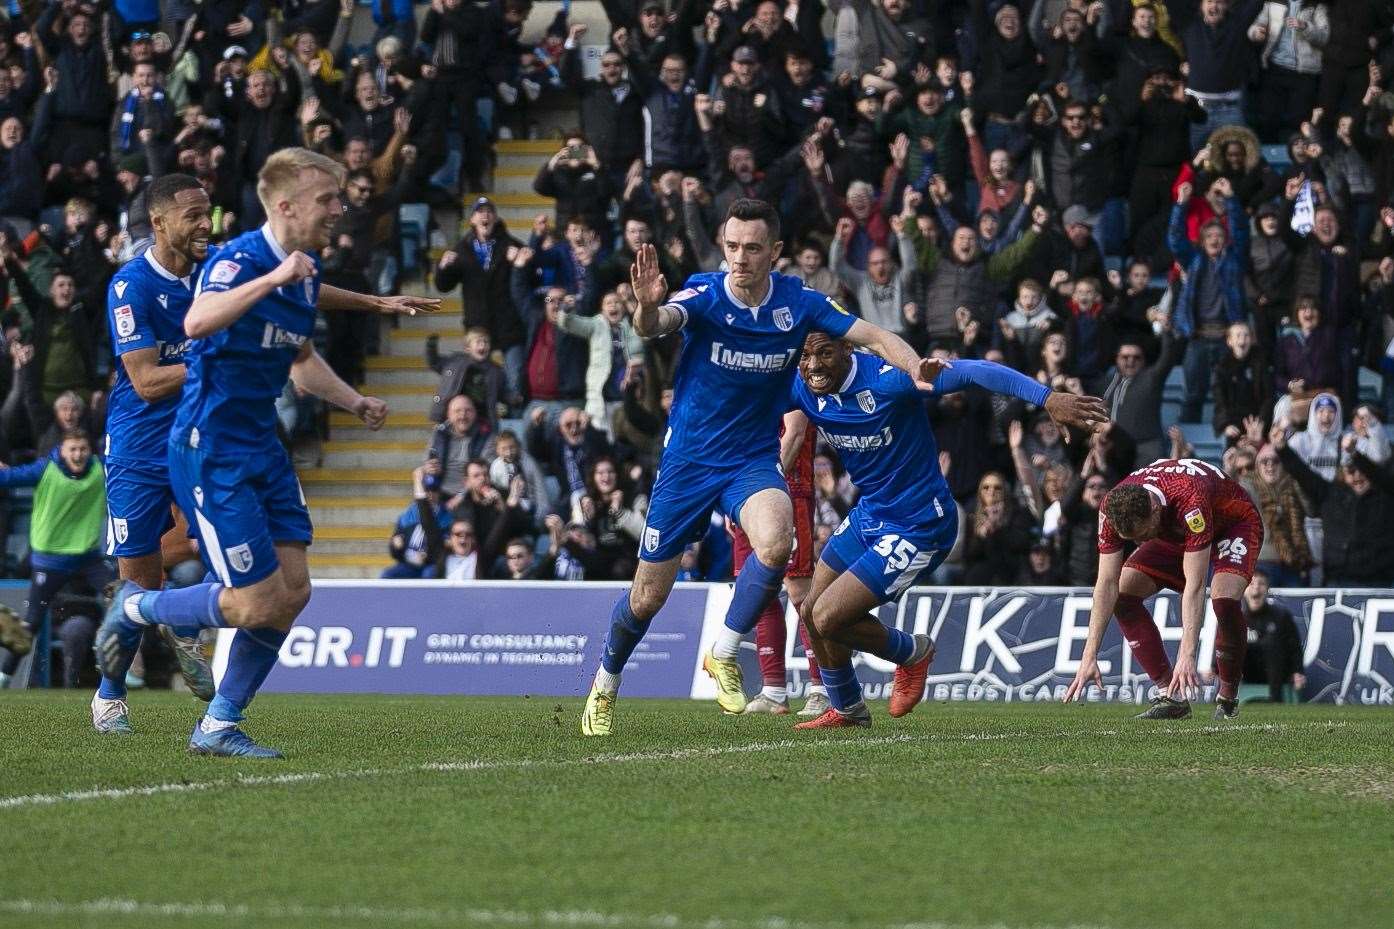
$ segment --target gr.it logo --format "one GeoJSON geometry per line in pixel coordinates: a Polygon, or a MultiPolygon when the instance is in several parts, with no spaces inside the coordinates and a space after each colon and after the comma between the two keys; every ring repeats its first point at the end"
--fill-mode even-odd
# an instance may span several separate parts
{"type": "Polygon", "coordinates": [[[382,666],[393,668],[402,667],[407,644],[417,637],[417,628],[400,626],[370,627],[356,638],[353,629],[339,626],[306,627],[298,626],[291,629],[279,653],[280,664],[292,668],[323,667],[372,668],[382,666]]]}

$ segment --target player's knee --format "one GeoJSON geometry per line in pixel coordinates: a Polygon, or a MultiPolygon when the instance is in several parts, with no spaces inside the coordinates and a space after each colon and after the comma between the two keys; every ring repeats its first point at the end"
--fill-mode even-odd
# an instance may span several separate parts
{"type": "Polygon", "coordinates": [[[810,628],[823,638],[833,637],[841,624],[836,609],[825,599],[821,599],[810,608],[811,618],[810,628]]]}
{"type": "Polygon", "coordinates": [[[771,567],[786,565],[792,553],[793,547],[793,532],[777,531],[753,547],[757,556],[764,565],[771,567]]]}

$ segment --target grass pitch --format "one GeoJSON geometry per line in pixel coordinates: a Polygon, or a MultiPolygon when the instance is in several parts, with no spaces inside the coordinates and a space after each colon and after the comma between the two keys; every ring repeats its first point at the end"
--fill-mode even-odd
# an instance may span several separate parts
{"type": "Polygon", "coordinates": [[[796,735],[790,718],[722,718],[710,704],[622,699],[613,740],[583,740],[577,733],[580,700],[269,696],[258,699],[248,730],[291,756],[280,764],[188,758],[183,743],[199,709],[185,696],[137,693],[131,701],[137,736],[117,740],[90,732],[85,694],[22,692],[0,695],[0,830],[7,848],[0,874],[0,927],[558,926],[609,929],[864,929],[914,924],[926,927],[1390,927],[1394,905],[1394,712],[1330,707],[1246,707],[1238,724],[1133,722],[1126,707],[926,705],[895,722],[878,705],[872,730],[796,735]]]}

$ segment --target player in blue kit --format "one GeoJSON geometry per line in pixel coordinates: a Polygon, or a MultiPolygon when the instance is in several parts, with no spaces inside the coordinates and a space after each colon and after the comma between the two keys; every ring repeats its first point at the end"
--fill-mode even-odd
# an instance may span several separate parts
{"type": "Polygon", "coordinates": [[[911,711],[921,698],[935,646],[928,635],[912,635],[880,623],[870,611],[895,599],[925,571],[932,571],[947,555],[957,537],[957,508],[938,464],[938,451],[922,400],[925,393],[947,394],[973,385],[1016,397],[1043,408],[1057,423],[1092,431],[1107,424],[1107,412],[1099,399],[1055,391],[1009,368],[991,362],[934,360],[928,384],[916,383],[898,369],[865,352],[854,352],[849,342],[814,331],[808,338],[789,404],[797,411],[786,421],[786,448],[797,448],[810,421],[838,454],[861,497],[823,550],[800,615],[808,629],[832,707],[819,718],[795,726],[798,730],[871,725],[852,663],[852,651],[862,651],[898,665],[889,710],[897,718],[911,711]]]}
{"type": "MultiPolygon", "coordinates": [[[[185,375],[184,355],[191,342],[183,330],[184,316],[193,298],[194,276],[207,253],[212,228],[209,197],[194,177],[173,173],[154,180],[145,194],[154,232],[154,245],[119,269],[109,285],[107,309],[117,374],[109,399],[104,457],[107,474],[107,552],[117,557],[120,577],[146,589],[159,589],[164,581],[159,539],[172,525],[173,498],[166,461],[169,435],[185,375]]],[[[164,625],[158,629],[175,654],[182,674],[191,691],[202,700],[213,699],[213,676],[196,634],[182,638],[164,625]]],[[[124,678],[103,676],[91,705],[93,726],[99,733],[130,733],[124,678]]]]}
{"type": "MultiPolygon", "coordinates": [[[[154,245],[118,270],[108,290],[108,321],[118,373],[109,400],[104,458],[107,471],[107,554],[117,556],[120,577],[150,591],[164,584],[159,540],[174,523],[171,507],[174,501],[168,466],[169,437],[185,379],[184,355],[193,342],[183,330],[200,264],[206,258],[212,227],[209,197],[195,177],[175,173],[153,180],[146,194],[154,235],[154,245]]],[[[196,634],[184,638],[162,624],[158,631],[172,648],[189,689],[203,701],[213,698],[213,675],[196,634]]],[[[92,703],[92,722],[99,733],[131,732],[124,681],[103,677],[92,703]]],[[[324,308],[387,313],[413,313],[426,307],[413,298],[367,296],[324,287],[318,301],[324,308]]]]}
{"type": "Polygon", "coordinates": [[[630,279],[640,305],[634,316],[635,329],[646,339],[682,329],[684,338],[676,373],[668,433],[650,501],[634,583],[615,603],[601,662],[580,722],[583,735],[602,736],[613,734],[615,703],[623,669],[671,590],[684,547],[702,534],[717,506],[747,534],[753,550],[739,573],[725,625],[702,665],[716,683],[718,704],[726,713],[740,713],[747,703],[737,657],[741,638],[753,628],[766,603],[778,593],[794,540],[792,506],[779,466],[779,428],[806,334],[817,328],[872,350],[911,377],[921,378],[931,367],[897,336],[849,314],[833,300],[772,269],[782,247],[778,212],[764,201],[740,199],[731,205],[720,234],[727,272],[693,275],[683,290],[670,296],[652,245],[639,249],[630,279]]]}
{"type": "MultiPolygon", "coordinates": [[[[198,538],[201,554],[218,581],[170,591],[145,591],[127,582],[109,607],[95,644],[100,668],[109,679],[123,676],[146,625],[165,624],[186,637],[205,627],[238,627],[219,689],[188,741],[191,753],[280,758],[280,752],[258,745],[238,727],[244,710],[274,665],[282,641],[311,594],[305,550],[312,537],[309,516],[295,473],[277,437],[274,405],[289,377],[301,388],[359,416],[374,430],[385,421],[386,405],[345,385],[315,351],[311,339],[320,295],[318,250],[328,244],[331,229],[341,214],[340,189],[344,169],[337,162],[301,148],[275,152],[262,168],[256,189],[269,217],[266,226],[233,239],[204,265],[183,329],[194,342],[185,355],[188,372],[168,439],[167,459],[175,496],[198,538]]],[[[397,297],[398,302],[429,308],[437,301],[397,297]]]]}

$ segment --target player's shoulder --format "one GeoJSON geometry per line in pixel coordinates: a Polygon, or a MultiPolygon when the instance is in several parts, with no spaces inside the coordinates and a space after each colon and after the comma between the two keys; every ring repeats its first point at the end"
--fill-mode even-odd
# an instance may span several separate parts
{"type": "Polygon", "coordinates": [[[108,290],[110,301],[117,302],[130,299],[139,289],[152,280],[151,269],[143,253],[119,266],[109,283],[108,290]]]}
{"type": "Polygon", "coordinates": [[[669,295],[665,303],[676,303],[689,305],[708,302],[720,295],[722,276],[721,272],[702,272],[688,277],[681,289],[669,295]]]}
{"type": "Polygon", "coordinates": [[[857,361],[857,382],[869,387],[879,393],[887,395],[899,394],[915,388],[912,380],[900,369],[871,352],[857,350],[853,353],[857,361]]]}

